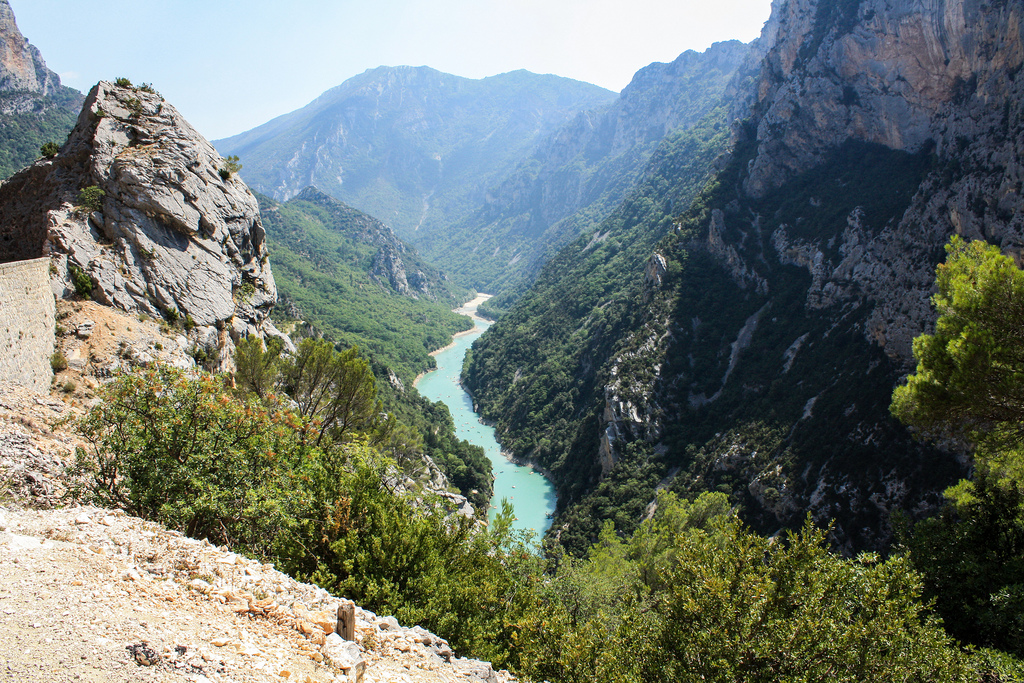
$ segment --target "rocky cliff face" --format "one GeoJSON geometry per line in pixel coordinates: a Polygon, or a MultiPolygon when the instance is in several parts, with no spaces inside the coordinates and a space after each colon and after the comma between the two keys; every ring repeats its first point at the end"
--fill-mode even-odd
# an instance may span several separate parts
{"type": "MultiPolygon", "coordinates": [[[[889,513],[898,508],[921,514],[942,499],[938,493],[964,473],[957,456],[914,442],[886,411],[893,387],[912,366],[911,340],[935,321],[929,298],[943,245],[952,233],[992,241],[1020,259],[1024,242],[1021,156],[1024,150],[1023,6],[1012,2],[889,0],[784,0],[776,3],[758,47],[757,77],[732,84],[735,142],[718,163],[718,177],[688,210],[665,204],[666,190],[650,184],[648,197],[664,204],[655,211],[627,201],[595,235],[642,248],[615,275],[622,283],[608,288],[610,267],[586,266],[590,246],[580,242],[559,258],[565,277],[549,271],[543,288],[524,303],[538,313],[540,296],[556,301],[599,284],[607,292],[570,324],[574,340],[594,336],[583,353],[530,340],[548,358],[569,358],[559,369],[577,377],[570,388],[584,397],[558,416],[578,429],[560,450],[539,454],[561,480],[570,537],[591,516],[614,515],[607,502],[651,495],[655,484],[688,493],[727,489],[751,521],[767,531],[799,523],[808,509],[821,521],[836,520],[836,536],[848,550],[885,545],[889,513]],[[672,216],[672,227],[659,239],[656,229],[672,216]]],[[[532,371],[539,360],[521,352],[503,368],[491,354],[476,352],[474,382],[494,387],[484,404],[499,419],[509,441],[530,453],[529,442],[554,441],[556,434],[523,421],[523,396],[530,396],[556,370],[532,371]]],[[[680,176],[670,168],[684,159],[676,149],[661,158],[669,192],[680,176]]],[[[522,348],[500,322],[490,332],[505,349],[522,348]]]]}
{"type": "Polygon", "coordinates": [[[96,300],[121,309],[185,323],[204,347],[219,351],[224,363],[229,363],[232,339],[273,330],[267,317],[276,300],[276,289],[269,265],[257,200],[242,181],[228,170],[215,150],[158,94],[147,88],[120,87],[103,81],[90,91],[76,126],[55,158],[41,160],[0,185],[0,222],[4,227],[1,256],[5,260],[49,254],[55,271],[52,279],[56,295],[66,297],[88,289],[96,300]]]}
{"type": "Polygon", "coordinates": [[[7,0],[0,0],[0,91],[20,91],[45,95],[51,95],[61,88],[60,79],[55,73],[48,69],[39,50],[29,43],[17,27],[14,14],[7,0]]]}
{"type": "Polygon", "coordinates": [[[58,75],[48,69],[38,49],[31,45],[18,29],[12,9],[6,0],[0,0],[0,178],[7,177],[35,160],[43,143],[62,141],[74,124],[83,100],[82,95],[76,90],[61,85],[58,75]]]}
{"type": "Polygon", "coordinates": [[[853,3],[783,2],[773,17],[779,37],[762,64],[755,109],[757,150],[744,185],[751,197],[762,197],[783,182],[822,163],[827,155],[847,140],[865,141],[912,153],[931,148],[945,167],[924,181],[910,207],[891,229],[868,235],[853,230],[843,259],[823,264],[819,286],[831,289],[833,303],[865,292],[875,305],[866,333],[904,363],[911,360],[910,341],[930,323],[928,299],[936,252],[952,232],[998,243],[1009,253],[1020,254],[1024,238],[1024,220],[1021,216],[1022,150],[1024,79],[1017,77],[1024,62],[1023,8],[1017,3],[907,1],[853,3]]]}

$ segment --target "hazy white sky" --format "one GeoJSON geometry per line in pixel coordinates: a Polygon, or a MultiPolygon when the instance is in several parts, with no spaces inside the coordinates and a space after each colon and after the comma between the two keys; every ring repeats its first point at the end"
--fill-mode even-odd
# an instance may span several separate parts
{"type": "Polygon", "coordinates": [[[242,132],[302,106],[326,90],[367,69],[383,65],[424,65],[465,77],[478,78],[521,68],[579,79],[619,92],[638,69],[654,61],[670,61],[687,49],[702,50],[714,42],[728,39],[753,40],[769,15],[769,0],[120,0],[9,0],[23,34],[40,49],[50,68],[60,74],[64,83],[85,92],[99,80],[125,76],[136,82],[151,82],[206,138],[216,139],[242,132]]]}

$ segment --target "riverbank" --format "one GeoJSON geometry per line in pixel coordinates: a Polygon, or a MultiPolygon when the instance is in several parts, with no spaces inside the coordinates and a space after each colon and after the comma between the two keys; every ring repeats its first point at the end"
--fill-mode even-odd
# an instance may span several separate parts
{"type": "MultiPolygon", "coordinates": [[[[493,295],[485,294],[478,294],[475,298],[456,309],[452,309],[457,313],[468,316],[477,321],[488,323],[492,322],[476,314],[478,306],[482,303],[493,297],[493,295]]],[[[478,327],[475,325],[469,329],[453,334],[453,341],[444,347],[432,351],[429,355],[435,357],[439,354],[456,347],[458,338],[473,334],[478,334],[478,327]]],[[[426,371],[418,374],[414,381],[414,387],[426,375],[434,370],[426,371]]]]}

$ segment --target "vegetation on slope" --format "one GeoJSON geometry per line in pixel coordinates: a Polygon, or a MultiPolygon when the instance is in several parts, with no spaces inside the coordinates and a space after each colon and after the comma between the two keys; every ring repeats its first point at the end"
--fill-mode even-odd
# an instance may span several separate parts
{"type": "MultiPolygon", "coordinates": [[[[913,156],[868,145],[848,143],[817,169],[799,177],[760,201],[747,198],[739,188],[752,148],[741,140],[722,169],[701,190],[712,155],[726,145],[706,124],[664,145],[636,193],[593,233],[577,241],[550,262],[531,291],[475,345],[464,378],[488,417],[496,420],[503,444],[521,456],[534,458],[552,472],[559,492],[559,515],[552,533],[573,553],[585,552],[607,518],[626,531],[636,527],[659,482],[688,497],[710,489],[725,492],[757,529],[767,532],[800,525],[815,487],[827,476],[844,482],[854,490],[886,497],[884,476],[898,476],[912,500],[955,480],[959,466],[916,443],[888,415],[888,396],[900,370],[884,353],[862,341],[866,308],[849,301],[811,309],[807,303],[812,282],[806,267],[783,261],[772,240],[776,226],[786,226],[791,242],[811,240],[836,259],[848,218],[859,206],[862,229],[875,232],[900,216],[933,160],[927,153],[913,156]],[[613,454],[598,462],[609,406],[624,405],[613,454]],[[716,241],[738,246],[746,271],[731,272],[728,256],[714,251],[716,241]],[[738,341],[745,328],[747,351],[738,341]],[[710,235],[713,214],[718,234],[710,235]]],[[[849,489],[838,483],[819,488],[819,520],[836,519],[835,532],[851,549],[882,546],[885,521],[875,505],[847,504],[836,491],[849,489]]]]}
{"type": "Polygon", "coordinates": [[[485,531],[469,519],[447,516],[440,507],[395,489],[394,464],[373,445],[379,425],[343,432],[306,417],[275,398],[230,394],[221,378],[158,367],[116,378],[101,390],[104,399],[83,419],[82,428],[92,447],[78,453],[83,495],[267,560],[295,576],[354,599],[368,608],[425,626],[450,641],[458,653],[484,658],[533,679],[560,682],[705,680],[720,681],[834,680],[1007,681],[1015,663],[984,652],[963,651],[926,612],[918,578],[902,557],[883,561],[870,555],[846,561],[825,550],[825,535],[808,525],[801,532],[769,541],[747,530],[735,519],[724,494],[706,494],[691,502],[663,494],[653,515],[625,539],[609,523],[583,561],[555,555],[548,563],[510,529],[510,509],[485,531]]]}
{"type": "Polygon", "coordinates": [[[0,111],[10,112],[0,115],[0,179],[5,179],[32,163],[40,157],[40,148],[47,143],[62,144],[77,120],[83,95],[70,88],[61,88],[52,97],[29,93],[8,92],[0,94],[0,111]]]}
{"type": "Polygon", "coordinates": [[[311,188],[285,204],[260,196],[261,211],[281,302],[274,316],[286,322],[297,317],[337,344],[361,347],[372,359],[392,369],[408,385],[421,372],[436,366],[428,352],[448,344],[453,334],[471,328],[471,320],[450,310],[469,298],[469,292],[450,283],[447,278],[422,261],[412,248],[400,242],[388,227],[371,217],[311,188]],[[404,292],[398,290],[387,277],[396,257],[405,274],[419,278],[420,290],[411,286],[404,292]]]}
{"type": "MultiPolygon", "coordinates": [[[[425,399],[411,386],[416,375],[436,366],[429,352],[450,343],[453,334],[473,326],[471,320],[450,310],[470,297],[468,292],[454,285],[396,238],[389,228],[373,218],[310,188],[289,202],[281,203],[259,196],[280,299],[275,316],[286,329],[301,319],[300,332],[322,335],[339,349],[357,347],[369,360],[385,410],[398,421],[396,436],[414,451],[428,454],[458,489],[477,507],[488,506],[492,488],[491,466],[482,449],[457,438],[453,421],[446,406],[425,399]],[[405,292],[397,291],[388,277],[393,266],[408,274],[409,286],[405,292]]],[[[273,359],[269,372],[276,373],[273,359]]]]}
{"type": "Polygon", "coordinates": [[[738,41],[718,42],[702,53],[686,51],[670,64],[654,63],[639,71],[614,103],[582,113],[536,146],[532,154],[488,192],[485,201],[462,221],[417,240],[424,253],[464,284],[497,295],[481,308],[495,318],[521,296],[548,260],[573,239],[591,230],[612,213],[644,177],[645,167],[664,138],[696,125],[716,107],[750,49],[738,41]]]}

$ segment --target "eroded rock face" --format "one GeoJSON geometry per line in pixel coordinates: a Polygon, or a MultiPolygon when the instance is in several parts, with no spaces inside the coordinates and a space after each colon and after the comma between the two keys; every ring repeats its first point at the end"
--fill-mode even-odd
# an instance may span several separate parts
{"type": "Polygon", "coordinates": [[[17,26],[14,14],[7,0],[0,0],[0,91],[21,91],[48,95],[60,88],[60,78],[47,68],[40,52],[21,33],[17,26]]]}
{"type": "Polygon", "coordinates": [[[76,126],[56,158],[37,162],[0,186],[0,225],[5,226],[0,252],[4,260],[49,254],[57,271],[52,278],[55,294],[67,298],[75,293],[75,273],[88,275],[93,283],[92,297],[104,304],[173,321],[185,321],[207,340],[214,338],[227,364],[232,339],[273,330],[267,317],[276,300],[276,288],[267,257],[265,235],[256,198],[236,175],[229,172],[216,150],[152,89],[121,87],[102,81],[90,91],[76,126]],[[104,193],[88,208],[82,191],[95,186],[104,193]]]}
{"type": "Polygon", "coordinates": [[[881,144],[892,149],[916,152],[931,140],[939,143],[939,153],[954,140],[940,133],[975,97],[983,102],[1005,99],[1024,58],[1023,10],[1019,3],[982,3],[971,0],[869,0],[843,4],[827,0],[788,0],[775,5],[770,23],[774,44],[762,62],[756,105],[758,152],[744,186],[752,196],[761,196],[791,177],[820,163],[827,151],[850,139],[881,144]]]}

